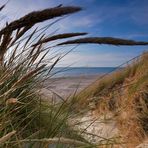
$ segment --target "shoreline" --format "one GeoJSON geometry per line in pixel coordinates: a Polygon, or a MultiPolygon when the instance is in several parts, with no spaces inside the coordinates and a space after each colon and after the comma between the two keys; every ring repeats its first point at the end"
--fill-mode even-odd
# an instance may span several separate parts
{"type": "Polygon", "coordinates": [[[56,93],[62,97],[67,97],[74,94],[79,92],[88,86],[101,76],[102,75],[82,75],[78,76],[74,76],[60,77],[55,77],[54,79],[54,77],[49,80],[48,80],[44,83],[45,87],[42,91],[42,93],[47,100],[48,98],[53,96],[53,94],[57,94],[56,93]]]}

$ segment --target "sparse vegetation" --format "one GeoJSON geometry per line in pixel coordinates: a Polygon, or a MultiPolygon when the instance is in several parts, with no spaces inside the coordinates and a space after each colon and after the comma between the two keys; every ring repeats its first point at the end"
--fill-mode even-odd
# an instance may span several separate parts
{"type": "Polygon", "coordinates": [[[148,57],[148,53],[146,52],[126,67],[105,77],[100,80],[96,81],[93,85],[91,85],[87,88],[78,94],[77,99],[80,100],[80,104],[85,106],[89,106],[89,103],[92,102],[96,105],[93,109],[96,115],[97,116],[101,116],[99,115],[104,114],[113,113],[113,117],[117,122],[118,127],[120,131],[120,133],[123,139],[123,141],[127,143],[127,147],[133,147],[140,143],[145,139],[146,139],[148,131],[147,125],[148,119],[148,101],[147,103],[148,95],[147,96],[148,88],[147,86],[148,82],[148,60],[147,62],[148,57]],[[85,101],[83,100],[86,99],[85,101]]]}

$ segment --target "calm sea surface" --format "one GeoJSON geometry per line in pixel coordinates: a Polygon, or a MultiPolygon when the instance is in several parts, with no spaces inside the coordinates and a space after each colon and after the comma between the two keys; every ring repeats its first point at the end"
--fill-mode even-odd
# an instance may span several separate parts
{"type": "Polygon", "coordinates": [[[57,67],[53,69],[53,73],[58,73],[54,76],[57,77],[64,77],[77,76],[81,76],[85,75],[83,76],[92,75],[98,75],[103,74],[114,71],[115,69],[116,71],[116,67],[71,67],[67,68],[61,67],[57,67]]]}

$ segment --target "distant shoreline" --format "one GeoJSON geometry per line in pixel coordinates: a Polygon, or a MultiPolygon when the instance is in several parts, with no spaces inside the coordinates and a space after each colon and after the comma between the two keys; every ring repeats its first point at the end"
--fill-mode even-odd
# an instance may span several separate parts
{"type": "Polygon", "coordinates": [[[51,79],[46,81],[44,85],[49,89],[43,89],[42,92],[46,98],[50,98],[48,97],[52,96],[52,91],[56,93],[61,95],[62,97],[66,97],[75,93],[75,91],[79,92],[85,88],[98,79],[101,75],[83,75],[79,76],[75,76],[59,77],[51,78],[51,79]]]}
{"type": "Polygon", "coordinates": [[[103,74],[112,72],[116,70],[116,67],[76,67],[68,68],[60,67],[56,67],[56,69],[55,67],[51,73],[52,74],[57,73],[52,77],[56,78],[65,77],[77,77],[82,76],[80,77],[87,76],[101,75],[103,74]]]}
{"type": "Polygon", "coordinates": [[[79,78],[77,79],[82,78],[82,79],[85,78],[96,77],[96,78],[104,74],[86,74],[84,75],[78,75],[64,76],[57,76],[53,77],[55,76],[51,77],[51,79],[71,79],[69,78],[74,79],[75,79],[79,78]]]}

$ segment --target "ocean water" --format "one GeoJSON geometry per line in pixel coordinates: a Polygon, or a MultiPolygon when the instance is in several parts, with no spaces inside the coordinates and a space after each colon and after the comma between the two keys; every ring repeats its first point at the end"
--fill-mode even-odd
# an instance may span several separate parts
{"type": "Polygon", "coordinates": [[[53,77],[65,77],[80,76],[95,75],[101,75],[107,73],[112,72],[116,70],[116,67],[71,67],[67,68],[61,67],[57,67],[53,69],[52,73],[56,73],[57,74],[53,77]]]}

